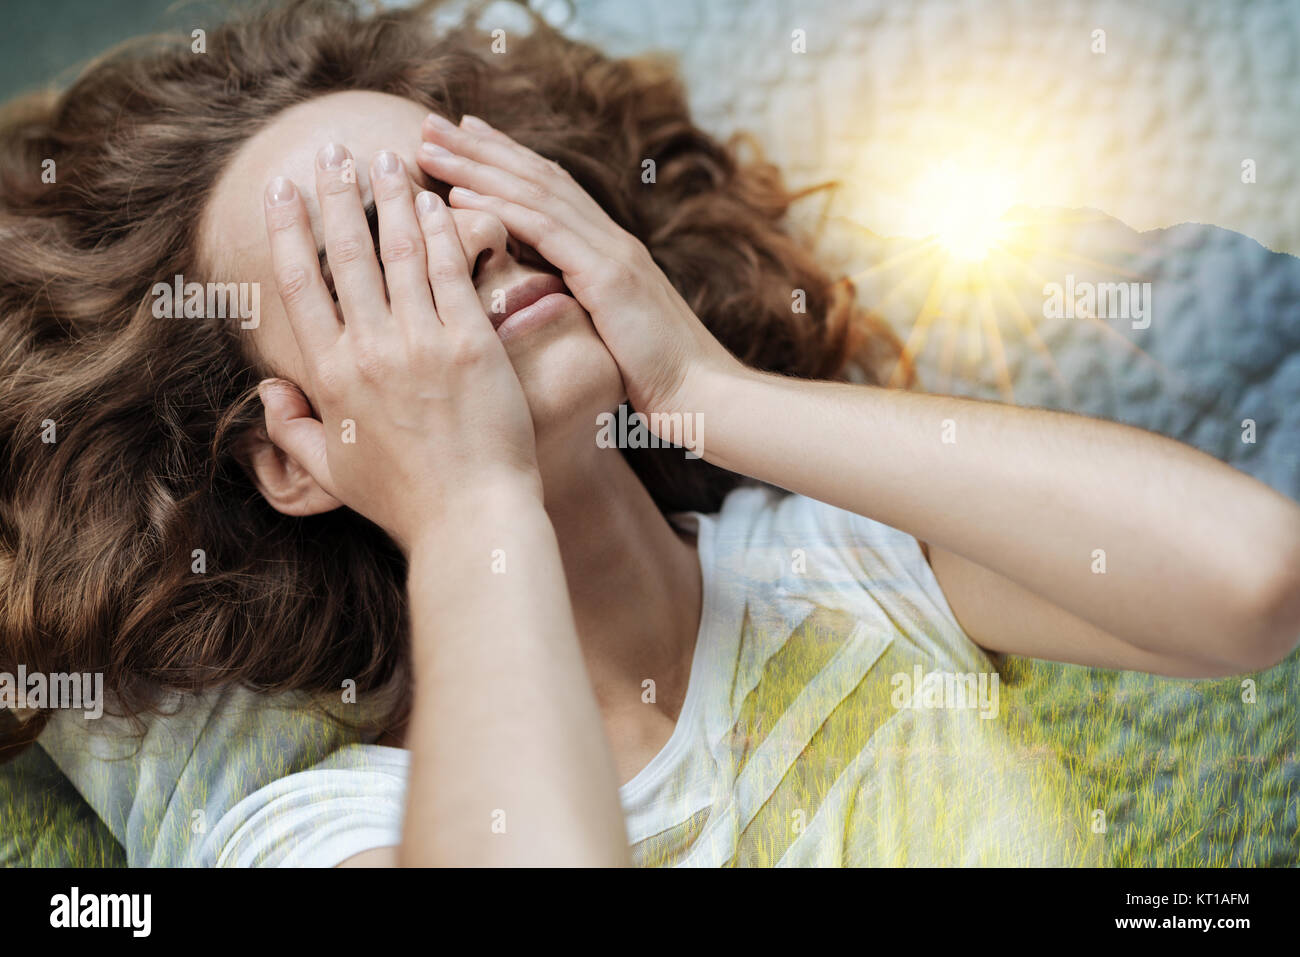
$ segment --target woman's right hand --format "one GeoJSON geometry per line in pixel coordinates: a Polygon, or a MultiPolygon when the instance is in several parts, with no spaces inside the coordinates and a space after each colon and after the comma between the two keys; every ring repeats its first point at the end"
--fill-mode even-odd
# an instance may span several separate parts
{"type": "Polygon", "coordinates": [[[337,309],[320,271],[316,244],[301,195],[286,178],[275,179],[266,191],[266,217],[277,287],[304,362],[306,399],[296,385],[278,378],[260,384],[269,440],[300,463],[327,493],[379,525],[408,553],[435,518],[470,495],[505,484],[522,487],[541,498],[532,421],[522,388],[478,297],[450,210],[436,194],[422,191],[417,198],[399,157],[389,151],[377,154],[371,164],[383,273],[379,267],[347,151],[328,145],[317,161],[317,188],[329,267],[337,293],[337,309]]]}

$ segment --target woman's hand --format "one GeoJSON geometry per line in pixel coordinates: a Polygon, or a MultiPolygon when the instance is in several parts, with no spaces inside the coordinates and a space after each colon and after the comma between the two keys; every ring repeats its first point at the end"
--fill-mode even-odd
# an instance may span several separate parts
{"type": "Polygon", "coordinates": [[[397,154],[385,151],[373,157],[371,177],[378,219],[382,274],[346,149],[329,145],[317,159],[317,191],[337,308],[322,276],[316,246],[302,198],[287,179],[274,180],[266,192],[266,215],[277,286],[305,365],[305,383],[316,413],[292,383],[269,379],[261,385],[268,436],[274,444],[297,459],[326,492],[379,525],[408,552],[435,515],[445,512],[457,495],[507,483],[541,493],[530,413],[521,386],[477,295],[450,211],[436,194],[422,191],[417,198],[397,154]]]}
{"type": "Polygon", "coordinates": [[[430,176],[453,185],[449,200],[456,206],[487,211],[497,216],[512,233],[560,270],[569,289],[590,314],[596,328],[620,368],[632,408],[643,413],[696,412],[696,384],[718,372],[740,371],[740,363],[708,332],[638,240],[617,225],[559,164],[545,159],[475,117],[465,116],[460,127],[433,113],[423,124],[424,143],[417,154],[418,163],[430,176]]]}
{"type": "Polygon", "coordinates": [[[317,184],[328,260],[341,307],[337,314],[324,282],[303,202],[287,181],[278,179],[267,190],[266,211],[277,283],[306,367],[305,386],[317,404],[318,418],[288,383],[263,384],[269,437],[299,461],[326,491],[383,527],[407,552],[414,700],[405,742],[412,754],[399,863],[472,866],[604,866],[627,863],[628,851],[614,765],[581,655],[556,535],[543,506],[530,411],[504,348],[482,309],[449,209],[431,192],[416,197],[396,155],[378,153],[371,170],[384,270],[382,276],[345,151],[327,147],[318,163],[317,184]],[[509,808],[509,838],[488,825],[509,808]],[[524,572],[497,574],[497,553],[524,572]]]}

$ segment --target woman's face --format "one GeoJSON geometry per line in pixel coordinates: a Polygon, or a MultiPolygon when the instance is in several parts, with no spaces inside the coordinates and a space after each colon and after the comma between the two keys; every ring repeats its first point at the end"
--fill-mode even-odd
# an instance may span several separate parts
{"type": "MultiPolygon", "coordinates": [[[[211,195],[200,230],[200,253],[210,279],[261,284],[259,324],[239,334],[251,337],[249,353],[279,376],[300,384],[311,398],[303,360],[276,289],[264,218],[263,195],[267,182],[279,174],[290,178],[304,197],[318,244],[323,248],[324,240],[315,189],[315,164],[318,151],[331,141],[351,151],[363,204],[372,202],[368,171],[372,155],[387,148],[401,157],[415,187],[445,191],[418,168],[414,157],[421,141],[420,126],[428,111],[413,101],[382,93],[353,91],[322,96],[284,111],[237,150],[211,195]]],[[[507,338],[504,344],[532,411],[542,462],[548,446],[579,441],[594,442],[596,415],[617,406],[624,394],[618,369],[595,330],[588,315],[575,301],[569,310],[547,324],[507,338]]],[[[456,209],[452,211],[484,310],[490,316],[494,291],[508,292],[526,278],[554,270],[532,251],[509,236],[500,221],[488,213],[456,209]]]]}

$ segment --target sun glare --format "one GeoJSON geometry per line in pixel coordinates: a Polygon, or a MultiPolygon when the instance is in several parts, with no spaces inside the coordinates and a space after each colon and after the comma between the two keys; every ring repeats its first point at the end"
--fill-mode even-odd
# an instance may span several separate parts
{"type": "Polygon", "coordinates": [[[1001,223],[987,219],[983,214],[958,216],[943,225],[937,234],[938,243],[953,257],[971,263],[984,261],[997,243],[1006,237],[1005,227],[1001,223]]]}
{"type": "MultiPolygon", "coordinates": [[[[871,301],[903,335],[903,351],[888,379],[890,385],[904,386],[915,369],[924,369],[926,386],[942,392],[975,381],[992,381],[1005,402],[1015,402],[1012,366],[1029,353],[1042,363],[1068,396],[1071,390],[1038,329],[1043,286],[1076,263],[1096,269],[1100,262],[1058,245],[1057,232],[1048,226],[1095,220],[1097,213],[1064,209],[1080,191],[1074,180],[1089,171],[1044,154],[1039,141],[1025,142],[1008,135],[991,136],[995,124],[972,125],[970,115],[929,113],[891,139],[883,159],[875,155],[858,181],[843,220],[866,234],[866,247],[874,252],[852,278],[873,292],[871,301]]],[[[1093,318],[1100,334],[1119,336],[1107,324],[1093,318]]],[[[1146,355],[1120,335],[1124,347],[1146,355]]],[[[1016,103],[1015,95],[1008,95],[1003,105],[1016,103]]]]}
{"type": "Polygon", "coordinates": [[[915,194],[914,218],[949,256],[967,263],[982,263],[1007,235],[1007,228],[1001,217],[1014,201],[1014,185],[1009,176],[992,169],[967,166],[950,161],[933,168],[919,180],[915,194]]]}

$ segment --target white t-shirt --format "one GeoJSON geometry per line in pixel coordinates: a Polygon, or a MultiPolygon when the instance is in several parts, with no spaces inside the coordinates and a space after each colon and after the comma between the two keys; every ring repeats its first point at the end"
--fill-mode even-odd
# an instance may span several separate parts
{"type": "MultiPolygon", "coordinates": [[[[685,700],[671,738],[645,768],[620,788],[633,860],[636,864],[709,866],[1070,864],[1088,862],[1077,814],[1069,812],[1059,765],[1014,752],[993,713],[998,707],[996,670],[962,631],[915,539],[887,526],[809,499],[756,486],[731,492],[717,515],[685,514],[676,519],[696,531],[703,579],[703,611],[685,700]]],[[[88,735],[79,714],[59,714],[39,741],[123,844],[131,865],[332,866],[359,852],[400,843],[409,752],[365,742],[300,709],[293,695],[273,699],[230,689],[185,700],[175,715],[151,721],[139,749],[113,733],[88,735]]]]}

